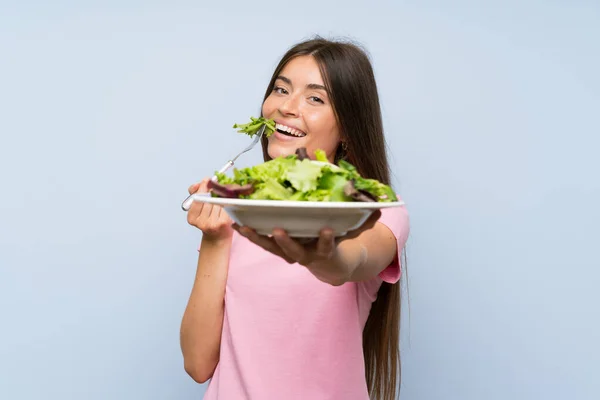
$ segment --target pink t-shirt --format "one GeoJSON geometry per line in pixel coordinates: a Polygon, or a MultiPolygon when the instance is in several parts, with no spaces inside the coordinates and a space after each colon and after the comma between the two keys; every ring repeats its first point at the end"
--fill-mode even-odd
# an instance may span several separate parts
{"type": "MultiPolygon", "coordinates": [[[[225,296],[225,309],[219,361],[203,400],[309,400],[368,400],[362,345],[362,332],[372,304],[382,281],[394,283],[399,280],[401,272],[398,255],[393,263],[372,280],[358,283],[351,282],[336,287],[319,281],[304,267],[297,264],[289,264],[235,233],[233,240],[225,296]]],[[[399,255],[407,239],[409,228],[407,211],[404,207],[383,209],[379,222],[385,224],[396,237],[399,255]]]]}

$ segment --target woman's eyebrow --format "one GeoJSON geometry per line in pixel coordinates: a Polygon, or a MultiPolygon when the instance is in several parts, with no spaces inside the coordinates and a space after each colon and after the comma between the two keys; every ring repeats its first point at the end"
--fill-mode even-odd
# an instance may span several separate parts
{"type": "Polygon", "coordinates": [[[280,76],[277,76],[277,80],[281,80],[286,83],[290,85],[292,85],[292,83],[290,79],[282,75],[278,75],[280,76]]]}
{"type": "MultiPolygon", "coordinates": [[[[327,90],[325,86],[320,84],[310,83],[312,84],[308,84],[305,86],[309,89],[318,90],[322,90],[326,92],[327,92],[327,90]]],[[[280,76],[277,76],[277,79],[282,81],[292,86],[292,81],[288,78],[282,75],[278,75],[280,76]]]]}
{"type": "Polygon", "coordinates": [[[324,85],[316,84],[312,83],[307,85],[307,88],[317,90],[322,90],[326,92],[328,91],[324,85]]]}

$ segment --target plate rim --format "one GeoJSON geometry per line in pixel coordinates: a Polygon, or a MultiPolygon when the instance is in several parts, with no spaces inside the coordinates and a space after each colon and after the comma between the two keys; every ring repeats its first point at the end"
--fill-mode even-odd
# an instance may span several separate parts
{"type": "Polygon", "coordinates": [[[238,206],[249,207],[268,208],[272,207],[283,208],[329,209],[333,208],[340,209],[375,209],[399,207],[405,206],[405,202],[401,200],[394,202],[329,202],[307,201],[273,200],[243,199],[214,197],[210,196],[205,193],[195,194],[192,197],[194,201],[223,206],[238,206]]]}

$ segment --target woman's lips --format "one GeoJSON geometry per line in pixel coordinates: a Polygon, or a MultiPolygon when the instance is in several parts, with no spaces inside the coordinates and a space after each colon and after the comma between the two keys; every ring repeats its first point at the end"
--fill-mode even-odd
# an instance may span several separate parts
{"type": "Polygon", "coordinates": [[[293,136],[302,137],[306,136],[306,133],[293,126],[284,124],[277,122],[276,123],[276,129],[279,131],[283,132],[288,133],[293,136]]]}
{"type": "Polygon", "coordinates": [[[275,131],[271,136],[280,141],[288,142],[292,141],[296,141],[300,139],[303,139],[303,137],[299,137],[288,135],[286,135],[278,131],[275,131]]]}

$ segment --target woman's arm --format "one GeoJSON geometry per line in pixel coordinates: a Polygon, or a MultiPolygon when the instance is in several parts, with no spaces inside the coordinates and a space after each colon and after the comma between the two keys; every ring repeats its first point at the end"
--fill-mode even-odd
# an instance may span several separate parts
{"type": "Polygon", "coordinates": [[[213,240],[203,238],[201,243],[196,274],[191,294],[181,323],[180,338],[181,347],[183,354],[185,371],[196,381],[202,383],[211,378],[218,363],[224,310],[224,297],[231,243],[231,239],[213,240]]]}
{"type": "Polygon", "coordinates": [[[408,218],[405,208],[401,208],[391,211],[386,211],[388,215],[386,223],[398,229],[398,238],[387,225],[378,221],[382,214],[381,211],[374,212],[368,220],[358,229],[337,240],[334,238],[330,229],[324,229],[316,243],[302,244],[288,236],[283,230],[275,229],[272,237],[261,236],[251,229],[234,225],[235,229],[250,240],[269,251],[283,258],[290,263],[298,263],[305,266],[320,280],[333,285],[340,285],[349,281],[361,281],[373,278],[391,264],[398,250],[398,239],[405,240],[404,236],[408,233],[408,218]]]}
{"type": "Polygon", "coordinates": [[[341,284],[349,281],[355,282],[368,280],[375,277],[384,269],[391,264],[396,256],[398,244],[397,238],[387,226],[382,223],[377,222],[373,228],[361,232],[358,236],[351,239],[341,241],[338,246],[337,255],[332,261],[332,265],[323,264],[322,268],[330,268],[339,272],[337,276],[341,284]]]}
{"type": "MultiPolygon", "coordinates": [[[[182,319],[180,334],[180,343],[184,360],[184,367],[186,371],[195,381],[202,383],[211,378],[218,363],[224,311],[224,299],[233,231],[231,227],[232,221],[221,207],[195,202],[191,207],[187,214],[188,223],[200,229],[203,233],[200,247],[195,278],[190,297],[182,319]]],[[[193,185],[189,188],[189,193],[207,192],[208,178],[200,183],[193,185]]]]}

